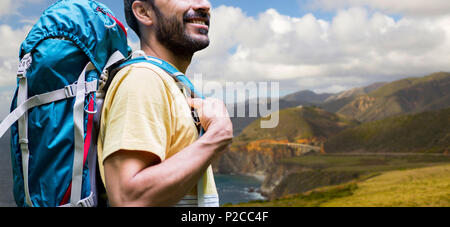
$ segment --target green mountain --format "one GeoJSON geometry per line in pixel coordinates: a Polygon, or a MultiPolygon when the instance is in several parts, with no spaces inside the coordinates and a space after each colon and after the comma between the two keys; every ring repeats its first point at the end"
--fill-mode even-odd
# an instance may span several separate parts
{"type": "Polygon", "coordinates": [[[369,94],[371,92],[387,84],[388,83],[381,82],[383,83],[377,83],[367,86],[368,87],[355,88],[341,92],[335,95],[333,95],[327,98],[324,102],[320,104],[321,107],[328,111],[333,113],[338,111],[343,107],[353,101],[356,97],[369,94]]]}
{"type": "Polygon", "coordinates": [[[382,120],[365,123],[356,127],[347,129],[329,138],[325,145],[325,149],[327,153],[358,152],[387,152],[408,153],[412,152],[417,153],[441,153],[450,151],[450,108],[441,110],[425,112],[413,115],[404,115],[387,118],[382,120]]]}
{"type": "Polygon", "coordinates": [[[430,110],[436,110],[450,107],[450,73],[441,72],[432,74],[428,76],[419,78],[409,78],[385,84],[367,93],[361,91],[355,95],[332,99],[322,105],[326,109],[363,122],[378,120],[397,115],[418,113],[430,110]]]}
{"type": "MultiPolygon", "coordinates": [[[[280,110],[283,109],[290,108],[301,105],[308,106],[317,105],[323,102],[333,94],[316,94],[315,92],[307,90],[297,92],[293,93],[280,98],[276,104],[277,104],[280,110]]],[[[227,106],[230,112],[234,113],[236,116],[232,116],[231,120],[233,124],[234,131],[234,135],[237,136],[241,134],[245,127],[249,125],[254,121],[263,116],[258,115],[256,116],[250,116],[250,105],[258,106],[257,110],[259,110],[258,101],[256,100],[247,100],[243,103],[238,103],[237,105],[231,104],[227,106]],[[238,116],[237,117],[238,110],[245,110],[245,116],[238,116]],[[234,108],[233,112],[231,110],[234,108]]],[[[270,105],[274,105],[269,102],[268,103],[270,105]]]]}
{"type": "MultiPolygon", "coordinates": [[[[405,114],[418,113],[430,110],[437,110],[450,107],[450,73],[444,72],[432,74],[428,76],[417,78],[409,78],[396,81],[389,83],[376,83],[365,87],[352,89],[336,94],[317,94],[312,91],[300,91],[283,97],[277,102],[280,110],[294,107],[299,105],[308,106],[319,106],[329,112],[336,113],[363,122],[378,120],[391,116],[405,114]]],[[[240,135],[245,128],[262,116],[249,116],[249,106],[253,105],[257,106],[257,100],[248,100],[244,103],[240,103],[236,105],[230,105],[229,110],[234,109],[233,113],[236,114],[238,109],[245,110],[245,117],[231,117],[234,127],[234,136],[240,135]]]]}
{"type": "Polygon", "coordinates": [[[245,142],[259,140],[286,140],[290,142],[295,142],[302,139],[315,139],[323,140],[339,132],[348,127],[356,125],[355,121],[348,120],[344,117],[331,113],[319,108],[298,106],[293,108],[284,109],[277,112],[279,116],[279,123],[277,127],[273,128],[261,128],[261,121],[266,121],[271,118],[261,118],[253,122],[243,130],[242,134],[234,140],[238,142],[240,141],[245,142]]]}

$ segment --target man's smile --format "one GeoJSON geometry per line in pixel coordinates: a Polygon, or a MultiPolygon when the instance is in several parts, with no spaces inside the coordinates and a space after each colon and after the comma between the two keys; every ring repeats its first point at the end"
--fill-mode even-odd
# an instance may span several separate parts
{"type": "Polygon", "coordinates": [[[197,20],[193,20],[188,23],[190,23],[204,25],[206,25],[205,21],[197,20]]]}
{"type": "Polygon", "coordinates": [[[196,13],[187,14],[184,19],[184,21],[187,25],[188,24],[192,25],[201,29],[209,30],[210,21],[209,16],[208,14],[200,12],[196,12],[196,13]]]}

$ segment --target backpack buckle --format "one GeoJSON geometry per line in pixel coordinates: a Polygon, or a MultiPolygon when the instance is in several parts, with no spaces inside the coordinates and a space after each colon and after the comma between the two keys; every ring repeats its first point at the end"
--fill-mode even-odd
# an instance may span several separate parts
{"type": "Polygon", "coordinates": [[[66,97],[66,98],[70,98],[75,96],[75,94],[72,87],[74,85],[67,85],[69,86],[65,86],[64,90],[66,97]]]}
{"type": "Polygon", "coordinates": [[[32,58],[30,53],[29,53],[25,55],[24,56],[20,62],[17,73],[19,79],[25,78],[24,77],[24,75],[26,71],[27,71],[30,66],[32,62],[32,58]]]}
{"type": "Polygon", "coordinates": [[[29,144],[29,140],[27,139],[19,139],[19,144],[23,144],[28,145],[29,144]]]}
{"type": "Polygon", "coordinates": [[[192,111],[192,116],[194,120],[194,122],[196,125],[197,126],[201,125],[200,124],[200,119],[196,110],[194,108],[192,111]]]}

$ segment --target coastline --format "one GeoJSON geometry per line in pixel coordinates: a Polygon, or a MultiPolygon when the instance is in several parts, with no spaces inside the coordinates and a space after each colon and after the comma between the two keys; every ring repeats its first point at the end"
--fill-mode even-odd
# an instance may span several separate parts
{"type": "Polygon", "coordinates": [[[265,181],[266,177],[267,176],[262,173],[247,173],[249,174],[245,174],[243,175],[255,178],[262,183],[265,181]]]}
{"type": "Polygon", "coordinates": [[[250,202],[250,201],[265,200],[266,198],[261,194],[262,176],[258,175],[230,174],[215,174],[216,185],[218,190],[220,201],[220,205],[222,206],[226,204],[236,204],[250,202]]]}

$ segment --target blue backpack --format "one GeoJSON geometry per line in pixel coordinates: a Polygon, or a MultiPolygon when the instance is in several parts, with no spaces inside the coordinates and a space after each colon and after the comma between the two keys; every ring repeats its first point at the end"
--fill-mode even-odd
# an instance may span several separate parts
{"type": "Polygon", "coordinates": [[[127,35],[124,27],[106,6],[93,0],[60,0],[46,10],[31,30],[20,49],[20,63],[18,71],[17,88],[11,106],[11,114],[0,124],[0,137],[11,127],[11,156],[12,160],[15,200],[18,206],[41,207],[70,206],[95,206],[97,201],[95,177],[97,160],[94,133],[94,116],[97,111],[96,102],[99,82],[104,78],[104,71],[115,63],[129,55],[130,49],[127,44],[127,35]]]}

